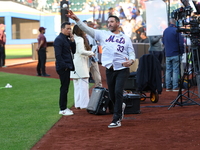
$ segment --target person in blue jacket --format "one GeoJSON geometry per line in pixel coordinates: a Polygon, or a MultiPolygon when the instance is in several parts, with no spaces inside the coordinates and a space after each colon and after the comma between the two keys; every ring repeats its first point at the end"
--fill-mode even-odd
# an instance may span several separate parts
{"type": "Polygon", "coordinates": [[[181,33],[177,32],[176,21],[177,20],[171,19],[170,18],[170,23],[169,27],[164,30],[163,35],[163,43],[165,48],[166,66],[166,75],[165,79],[166,85],[166,91],[171,91],[178,92],[179,90],[179,85],[180,71],[181,57],[184,52],[184,39],[181,33]]]}

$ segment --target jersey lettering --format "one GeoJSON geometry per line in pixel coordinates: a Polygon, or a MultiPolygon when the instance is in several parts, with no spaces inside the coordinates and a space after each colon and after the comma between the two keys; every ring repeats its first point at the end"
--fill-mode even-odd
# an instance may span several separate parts
{"type": "Polygon", "coordinates": [[[108,39],[104,40],[107,42],[115,42],[121,44],[125,44],[125,39],[123,37],[119,38],[116,38],[115,35],[111,35],[108,39]]]}
{"type": "Polygon", "coordinates": [[[123,52],[124,50],[124,46],[118,45],[117,47],[117,51],[123,52]]]}

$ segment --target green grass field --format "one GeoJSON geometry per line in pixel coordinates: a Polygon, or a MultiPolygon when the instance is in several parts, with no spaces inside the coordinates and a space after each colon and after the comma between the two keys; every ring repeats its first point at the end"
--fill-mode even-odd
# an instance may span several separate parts
{"type": "MultiPolygon", "coordinates": [[[[58,113],[59,109],[58,101],[59,97],[59,93],[60,83],[59,79],[47,78],[22,75],[7,73],[0,72],[0,121],[1,119],[0,128],[1,129],[0,136],[0,150],[28,150],[38,142],[42,137],[61,117],[58,113]],[[11,84],[14,87],[10,88],[4,88],[7,83],[11,84]]],[[[32,57],[32,49],[7,49],[6,52],[6,59],[19,58],[28,57],[32,57]]],[[[68,107],[72,107],[74,102],[73,93],[73,85],[72,80],[69,88],[68,99],[68,107]]],[[[95,84],[90,84],[90,87],[94,85],[95,84]]]]}
{"type": "Polygon", "coordinates": [[[8,49],[4,52],[6,52],[6,59],[20,58],[25,57],[32,57],[32,50],[30,49],[8,49]]]}
{"type": "MultiPolygon", "coordinates": [[[[59,109],[58,102],[60,82],[59,79],[47,78],[38,77],[23,75],[13,74],[0,72],[0,119],[1,120],[0,127],[1,131],[0,136],[0,150],[27,150],[31,148],[61,117],[58,113],[59,109]],[[4,88],[7,83],[9,83],[14,87],[10,88],[4,88]]],[[[69,96],[68,107],[71,107],[73,104],[73,85],[71,82],[68,98],[69,96]]]]}

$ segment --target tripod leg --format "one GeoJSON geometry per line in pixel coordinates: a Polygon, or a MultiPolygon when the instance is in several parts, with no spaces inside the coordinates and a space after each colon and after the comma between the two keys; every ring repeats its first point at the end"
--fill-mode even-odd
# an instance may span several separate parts
{"type": "Polygon", "coordinates": [[[183,105],[179,102],[178,101],[181,96],[180,94],[176,99],[171,102],[171,104],[168,109],[169,110],[170,110],[172,106],[173,108],[176,104],[181,106],[183,105]]]}
{"type": "Polygon", "coordinates": [[[191,91],[187,91],[183,94],[183,98],[184,96],[187,100],[188,101],[184,102],[184,104],[188,102],[189,101],[191,101],[197,105],[200,105],[200,104],[195,101],[189,97],[184,95],[184,94],[188,93],[192,93],[193,94],[199,98],[199,96],[193,92],[191,91]]]}
{"type": "Polygon", "coordinates": [[[200,104],[190,98],[187,99],[189,100],[196,104],[196,105],[200,105],[200,104]]]}

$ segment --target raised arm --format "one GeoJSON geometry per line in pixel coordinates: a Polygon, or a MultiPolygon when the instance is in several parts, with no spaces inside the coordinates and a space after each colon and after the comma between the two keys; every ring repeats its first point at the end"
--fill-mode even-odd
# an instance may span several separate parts
{"type": "Polygon", "coordinates": [[[84,32],[88,34],[92,37],[94,38],[95,33],[95,29],[91,28],[81,21],[80,20],[71,10],[68,10],[68,14],[66,14],[66,16],[76,21],[76,22],[80,29],[84,31],[84,32]]]}

